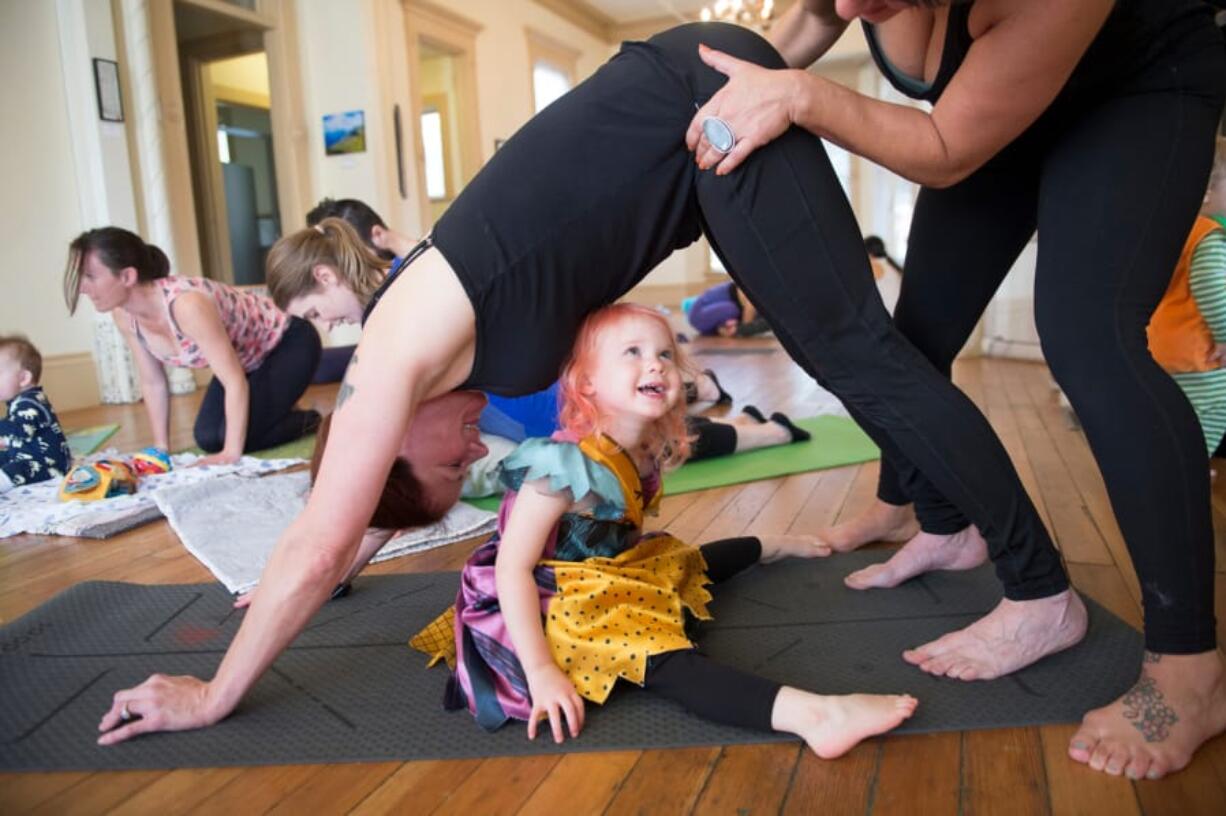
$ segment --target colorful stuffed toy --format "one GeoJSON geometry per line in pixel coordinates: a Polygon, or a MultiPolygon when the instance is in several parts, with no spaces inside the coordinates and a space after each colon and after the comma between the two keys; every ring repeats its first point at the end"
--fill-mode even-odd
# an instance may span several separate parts
{"type": "Polygon", "coordinates": [[[170,472],[173,468],[171,457],[166,450],[153,446],[149,446],[135,453],[131,458],[131,466],[138,476],[156,475],[170,472]]]}
{"type": "Polygon", "coordinates": [[[94,501],[136,492],[137,486],[137,477],[125,461],[114,459],[100,459],[95,461],[75,466],[67,473],[58,495],[60,501],[94,501]]]}

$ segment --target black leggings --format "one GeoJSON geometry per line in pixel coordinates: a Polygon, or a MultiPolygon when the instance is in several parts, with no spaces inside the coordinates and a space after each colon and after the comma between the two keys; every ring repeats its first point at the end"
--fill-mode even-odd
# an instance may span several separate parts
{"type": "MultiPolygon", "coordinates": [[[[294,405],[310,383],[320,358],[321,344],[318,333],[309,322],[292,316],[285,332],[278,344],[257,368],[247,373],[249,392],[249,410],[244,452],[266,449],[298,439],[318,426],[320,415],[314,410],[295,410],[294,405]]],[[[195,423],[194,436],[198,446],[209,454],[220,451],[224,445],[226,424],[223,386],[215,376],[211,381],[202,400],[195,423]]]]}
{"type": "Polygon", "coordinates": [[[694,437],[688,462],[729,455],[735,452],[738,440],[737,428],[733,424],[716,422],[707,417],[695,416],[686,416],[686,431],[694,437]]]}
{"type": "MultiPolygon", "coordinates": [[[[1215,648],[1213,538],[1206,453],[1197,418],[1181,391],[1153,360],[1147,349],[1146,324],[1167,286],[1203,194],[1212,158],[1214,133],[1222,110],[1224,63],[1218,48],[1176,49],[1145,72],[1091,98],[1053,108],[1026,133],[975,174],[949,189],[922,189],[916,204],[895,325],[945,375],[1017,255],[1037,228],[1039,237],[1035,293],[1036,321],[1048,365],[1074,407],[1101,471],[1143,589],[1147,649],[1162,653],[1198,653],[1215,648]]],[[[924,531],[953,533],[975,520],[896,451],[886,450],[877,496],[893,505],[913,500],[924,531]]]]}
{"type": "MultiPolygon", "coordinates": [[[[771,324],[784,347],[803,369],[848,405],[880,447],[909,461],[983,530],[1007,596],[1017,600],[1045,597],[1068,588],[1061,562],[1004,449],[980,411],[895,329],[878,295],[857,223],[817,136],[794,127],[769,144],[755,151],[736,172],[723,177],[694,169],[692,155],[683,152],[676,160],[688,163],[703,229],[739,287],[771,324]]],[[[685,25],[652,38],[692,92],[692,104],[702,104],[725,83],[726,77],[702,64],[695,53],[698,41],[771,69],[786,67],[777,53],[761,38],[737,27],[685,25]]],[[[643,111],[651,123],[676,111],[643,111]]],[[[649,124],[641,138],[652,138],[649,124]]]]}
{"type": "MultiPolygon", "coordinates": [[[[771,712],[781,684],[712,661],[693,648],[657,654],[649,658],[644,683],[646,689],[678,703],[696,715],[714,722],[771,732],[771,712]]],[[[761,556],[761,543],[755,536],[714,541],[700,548],[708,567],[707,574],[713,583],[722,582],[758,562],[761,556]]]]}

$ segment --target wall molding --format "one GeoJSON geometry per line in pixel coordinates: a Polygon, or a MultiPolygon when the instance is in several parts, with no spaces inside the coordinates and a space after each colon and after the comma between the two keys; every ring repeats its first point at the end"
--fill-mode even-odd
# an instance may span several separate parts
{"type": "Polygon", "coordinates": [[[41,382],[55,410],[60,414],[66,411],[100,405],[100,394],[93,356],[90,352],[72,353],[44,357],[41,382]]]}
{"type": "Polygon", "coordinates": [[[617,43],[614,33],[616,22],[611,18],[580,0],[533,0],[539,5],[547,9],[567,21],[608,43],[617,43]]]}

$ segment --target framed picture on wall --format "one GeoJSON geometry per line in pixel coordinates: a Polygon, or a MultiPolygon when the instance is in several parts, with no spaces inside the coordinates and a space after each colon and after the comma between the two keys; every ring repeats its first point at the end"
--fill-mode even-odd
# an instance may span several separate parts
{"type": "Polygon", "coordinates": [[[100,118],[105,121],[120,122],[124,121],[121,91],[118,70],[118,63],[111,60],[95,58],[92,61],[93,65],[96,93],[100,118]]]}
{"type": "Polygon", "coordinates": [[[323,116],[324,141],[326,156],[365,152],[366,148],[365,137],[364,111],[358,110],[342,113],[328,114],[323,116]]]}

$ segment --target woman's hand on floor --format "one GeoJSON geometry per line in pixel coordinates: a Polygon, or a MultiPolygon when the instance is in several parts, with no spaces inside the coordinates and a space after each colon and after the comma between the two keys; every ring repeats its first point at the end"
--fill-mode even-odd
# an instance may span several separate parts
{"type": "Polygon", "coordinates": [[[700,45],[698,54],[706,64],[729,77],[728,81],[695,115],[687,131],[686,140],[688,148],[695,153],[699,167],[704,170],[716,165],[716,175],[725,175],[737,167],[756,149],[780,136],[792,124],[791,103],[800,90],[792,70],[771,70],[700,45]],[[725,155],[714,149],[703,137],[703,121],[709,117],[718,117],[731,128],[736,140],[732,150],[725,155]]]}
{"type": "Polygon", "coordinates": [[[99,731],[104,732],[98,740],[99,745],[112,745],[147,732],[189,730],[211,725],[222,718],[210,711],[209,684],[192,676],[171,676],[155,674],[136,687],[116,692],[113,697],[112,705],[99,723],[99,731]]]}
{"type": "Polygon", "coordinates": [[[543,719],[548,719],[555,743],[560,744],[564,742],[563,719],[568,726],[572,738],[578,737],[584,723],[584,702],[567,676],[555,665],[550,665],[530,674],[528,678],[529,692],[533,705],[527,727],[528,739],[535,740],[538,722],[543,719]]]}
{"type": "Polygon", "coordinates": [[[193,467],[215,465],[228,465],[237,463],[242,457],[241,452],[237,453],[230,453],[223,450],[215,454],[211,454],[200,458],[192,465],[193,467]]]}

